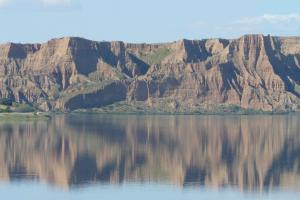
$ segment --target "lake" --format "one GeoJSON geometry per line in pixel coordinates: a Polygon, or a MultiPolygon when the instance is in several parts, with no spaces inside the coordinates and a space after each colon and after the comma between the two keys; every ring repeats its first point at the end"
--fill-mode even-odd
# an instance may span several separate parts
{"type": "Polygon", "coordinates": [[[13,121],[0,121],[0,189],[1,199],[134,199],[289,199],[299,199],[300,192],[300,116],[296,115],[220,116],[177,116],[113,115],[76,114],[54,116],[49,120],[13,121]]]}

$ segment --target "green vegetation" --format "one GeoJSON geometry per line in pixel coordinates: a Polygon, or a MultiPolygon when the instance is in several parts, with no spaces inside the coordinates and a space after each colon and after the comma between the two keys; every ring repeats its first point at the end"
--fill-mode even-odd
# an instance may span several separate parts
{"type": "Polygon", "coordinates": [[[8,98],[1,98],[0,101],[0,113],[7,113],[11,112],[10,108],[12,105],[12,100],[8,98]]]}
{"type": "Polygon", "coordinates": [[[13,101],[11,99],[7,98],[1,98],[0,101],[0,105],[11,106],[12,106],[13,101]]]}
{"type": "Polygon", "coordinates": [[[98,108],[88,109],[80,109],[73,112],[81,113],[82,112],[87,113],[91,112],[92,113],[106,113],[125,114],[134,114],[153,113],[153,114],[158,111],[154,109],[149,108],[151,107],[146,106],[144,102],[136,102],[135,104],[131,104],[126,102],[117,102],[119,103],[112,104],[98,108]]]}
{"type": "Polygon", "coordinates": [[[300,85],[299,85],[295,83],[294,86],[294,91],[298,94],[300,95],[300,85]]]}
{"type": "Polygon", "coordinates": [[[73,112],[78,113],[100,113],[119,114],[169,114],[167,113],[171,114],[171,112],[167,112],[167,111],[160,108],[154,107],[156,108],[148,106],[147,103],[143,102],[138,102],[130,103],[123,101],[121,102],[119,102],[105,106],[99,108],[87,109],[79,109],[73,112]]]}
{"type": "Polygon", "coordinates": [[[1,105],[0,106],[0,113],[7,113],[11,112],[10,107],[9,106],[1,105]]]}
{"type": "Polygon", "coordinates": [[[141,56],[141,59],[145,62],[151,65],[158,64],[160,64],[164,59],[165,58],[171,53],[171,50],[170,49],[165,47],[160,47],[162,48],[159,48],[152,53],[144,56],[141,56]]]}
{"type": "Polygon", "coordinates": [[[197,115],[246,115],[269,114],[286,114],[290,112],[288,112],[277,110],[279,111],[266,111],[250,109],[244,109],[237,105],[221,105],[217,107],[211,108],[205,108],[202,106],[189,107],[187,106],[181,106],[176,103],[176,101],[169,100],[157,103],[155,107],[150,107],[147,103],[143,102],[139,102],[129,103],[124,101],[109,105],[98,108],[88,109],[80,109],[73,112],[78,113],[95,113],[118,114],[157,114],[186,115],[194,114],[197,115]]]}
{"type": "Polygon", "coordinates": [[[11,99],[5,98],[1,99],[0,100],[0,113],[27,113],[34,112],[37,110],[34,107],[28,104],[22,104],[14,102],[11,99]]]}
{"type": "Polygon", "coordinates": [[[274,114],[273,112],[261,111],[263,110],[246,109],[242,108],[238,105],[222,105],[215,107],[212,109],[204,109],[203,107],[199,107],[199,108],[195,110],[195,113],[202,114],[215,114],[220,115],[229,114],[244,115],[261,114],[274,114]]]}
{"type": "Polygon", "coordinates": [[[12,111],[14,112],[27,113],[31,112],[35,112],[37,110],[34,107],[27,104],[23,104],[13,103],[12,107],[11,108],[12,111]]]}
{"type": "Polygon", "coordinates": [[[86,94],[94,92],[104,88],[106,86],[112,83],[114,81],[110,81],[106,80],[108,81],[96,82],[86,82],[81,84],[75,85],[71,87],[67,90],[62,93],[61,93],[59,98],[65,100],[65,101],[74,97],[81,94],[86,94]]]}
{"type": "Polygon", "coordinates": [[[51,116],[49,114],[45,113],[38,113],[34,112],[36,113],[0,113],[0,121],[3,122],[7,122],[24,121],[41,120],[47,120],[51,118],[51,116]]]}

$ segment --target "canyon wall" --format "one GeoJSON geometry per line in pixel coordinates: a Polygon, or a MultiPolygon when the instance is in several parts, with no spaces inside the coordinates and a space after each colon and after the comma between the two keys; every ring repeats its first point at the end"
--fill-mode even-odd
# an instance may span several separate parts
{"type": "Polygon", "coordinates": [[[44,111],[51,110],[70,111],[80,109],[95,108],[120,102],[124,102],[134,106],[137,101],[151,108],[163,107],[173,112],[191,112],[199,110],[212,110],[218,106],[236,106],[241,108],[268,111],[299,110],[300,84],[300,37],[277,37],[258,35],[246,35],[240,38],[231,40],[221,39],[193,40],[182,40],[169,43],[155,44],[133,44],[116,41],[112,42],[98,42],[74,37],[54,39],[42,44],[21,44],[9,43],[0,45],[0,98],[10,98],[17,102],[33,105],[44,111]]]}

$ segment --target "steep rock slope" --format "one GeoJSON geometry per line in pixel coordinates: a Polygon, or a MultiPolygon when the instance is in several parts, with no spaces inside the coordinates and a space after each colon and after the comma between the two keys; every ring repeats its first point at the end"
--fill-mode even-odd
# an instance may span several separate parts
{"type": "Polygon", "coordinates": [[[213,110],[220,106],[235,106],[243,108],[268,111],[287,110],[298,110],[300,91],[300,37],[275,37],[259,35],[246,35],[240,38],[232,40],[221,39],[199,40],[183,40],[170,43],[156,44],[132,44],[121,42],[97,42],[75,37],[54,39],[42,44],[19,44],[9,43],[0,45],[0,98],[8,97],[17,102],[31,104],[43,110],[72,110],[99,107],[119,102],[125,102],[133,106],[138,102],[153,109],[163,107],[166,111],[179,112],[190,112],[202,110],[213,110]]]}

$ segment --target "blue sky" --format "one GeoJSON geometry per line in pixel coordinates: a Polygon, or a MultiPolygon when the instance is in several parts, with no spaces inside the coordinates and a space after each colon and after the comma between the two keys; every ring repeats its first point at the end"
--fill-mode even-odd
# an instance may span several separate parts
{"type": "Polygon", "coordinates": [[[283,36],[288,35],[300,35],[300,0],[104,0],[0,0],[0,43],[11,41],[16,42],[43,42],[49,39],[65,36],[78,36],[100,41],[103,40],[121,40],[129,42],[155,42],[172,41],[184,38],[191,39],[213,38],[217,37],[228,38],[235,38],[247,33],[259,33],[277,35],[283,36]]]}

